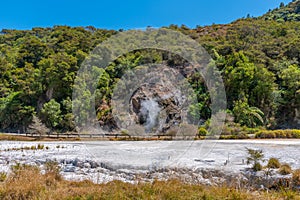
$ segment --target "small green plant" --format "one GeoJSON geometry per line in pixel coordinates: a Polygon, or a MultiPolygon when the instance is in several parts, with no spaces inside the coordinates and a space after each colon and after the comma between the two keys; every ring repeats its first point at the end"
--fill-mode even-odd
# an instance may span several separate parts
{"type": "Polygon", "coordinates": [[[124,129],[122,129],[120,133],[122,134],[120,135],[126,138],[127,137],[131,138],[129,137],[131,137],[128,130],[124,129]]]}
{"type": "Polygon", "coordinates": [[[249,156],[247,158],[247,165],[252,164],[252,169],[255,171],[260,171],[262,169],[262,165],[261,165],[260,161],[263,161],[264,155],[262,151],[263,150],[258,150],[246,148],[249,156]]]}
{"type": "Polygon", "coordinates": [[[282,164],[281,167],[280,166],[278,173],[279,171],[279,174],[283,175],[287,175],[292,173],[292,170],[290,165],[286,163],[284,164],[282,164]]]}
{"type": "Polygon", "coordinates": [[[273,158],[273,157],[269,159],[267,166],[269,168],[275,169],[280,168],[281,165],[278,159],[277,158],[273,158]]]}
{"type": "Polygon", "coordinates": [[[37,149],[42,150],[44,149],[44,145],[42,144],[38,144],[37,149]]]}
{"type": "Polygon", "coordinates": [[[208,131],[203,127],[200,127],[198,130],[198,137],[204,136],[208,135],[208,131]]]}
{"type": "Polygon", "coordinates": [[[123,129],[120,131],[121,135],[128,135],[129,133],[129,131],[125,129],[123,129]]]}

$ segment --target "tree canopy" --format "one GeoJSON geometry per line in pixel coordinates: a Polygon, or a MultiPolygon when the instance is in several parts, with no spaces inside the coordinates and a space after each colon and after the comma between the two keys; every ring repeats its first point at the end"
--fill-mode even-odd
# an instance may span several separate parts
{"type": "MultiPolygon", "coordinates": [[[[299,128],[300,98],[300,46],[299,21],[300,1],[295,1],[290,4],[271,11],[262,17],[241,19],[226,25],[197,26],[194,30],[184,26],[171,25],[167,28],[179,31],[191,37],[201,44],[212,57],[224,80],[226,92],[228,99],[228,111],[233,113],[236,123],[250,127],[262,126],[274,128],[299,128]]],[[[98,29],[93,27],[81,27],[55,26],[51,28],[41,28],[37,27],[30,30],[11,30],[3,29],[0,34],[0,131],[26,131],[31,123],[33,116],[37,116],[50,128],[57,131],[70,131],[75,130],[71,99],[74,80],[78,69],[84,60],[93,49],[104,40],[117,33],[119,31],[98,29]]],[[[111,109],[110,100],[114,87],[125,71],[149,62],[156,63],[163,62],[172,67],[185,67],[186,63],[184,59],[160,50],[140,50],[121,56],[101,72],[94,71],[102,74],[97,84],[96,107],[99,123],[111,123],[111,109]]],[[[210,116],[210,104],[209,95],[202,77],[199,73],[187,78],[195,91],[197,103],[190,106],[190,115],[196,119],[206,121],[210,116]]],[[[89,104],[91,94],[85,93],[86,104],[89,104]]]]}

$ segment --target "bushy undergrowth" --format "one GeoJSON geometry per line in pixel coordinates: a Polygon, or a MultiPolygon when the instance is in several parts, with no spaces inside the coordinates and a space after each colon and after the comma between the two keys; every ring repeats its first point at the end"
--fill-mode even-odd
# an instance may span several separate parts
{"type": "Polygon", "coordinates": [[[266,139],[279,138],[300,138],[300,130],[294,129],[289,129],[285,130],[264,130],[258,131],[255,135],[256,138],[266,139]]]}
{"type": "Polygon", "coordinates": [[[239,125],[241,124],[235,123],[229,123],[231,124],[226,124],[223,128],[222,133],[220,137],[220,139],[249,139],[250,137],[250,135],[254,134],[262,129],[258,128],[251,128],[244,126],[239,125]]]}

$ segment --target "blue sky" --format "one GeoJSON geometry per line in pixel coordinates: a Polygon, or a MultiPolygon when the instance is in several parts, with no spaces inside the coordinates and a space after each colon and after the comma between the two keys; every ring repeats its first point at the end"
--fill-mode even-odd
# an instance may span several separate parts
{"type": "Polygon", "coordinates": [[[51,27],[55,25],[84,26],[91,25],[100,28],[115,29],[117,30],[121,28],[125,29],[142,28],[149,26],[156,27],[167,26],[171,24],[175,24],[179,25],[184,24],[192,28],[198,25],[209,25],[213,23],[228,23],[233,21],[238,18],[245,17],[248,13],[253,16],[257,16],[261,15],[269,10],[279,6],[281,1],[286,4],[292,0],[195,0],[144,0],[130,0],[126,1],[112,0],[101,1],[91,0],[85,0],[81,1],[77,0],[33,0],[23,1],[19,0],[11,1],[7,0],[1,2],[0,21],[0,30],[4,28],[11,29],[30,29],[33,27],[51,27]]]}

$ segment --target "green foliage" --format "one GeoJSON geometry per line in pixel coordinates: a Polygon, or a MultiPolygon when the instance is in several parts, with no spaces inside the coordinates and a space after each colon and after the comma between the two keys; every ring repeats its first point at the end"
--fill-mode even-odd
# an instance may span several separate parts
{"type": "Polygon", "coordinates": [[[31,117],[35,109],[31,106],[24,106],[22,102],[22,92],[13,92],[8,95],[8,96],[1,98],[0,99],[0,121],[1,129],[12,128],[22,128],[31,121],[31,117]]]}
{"type": "Polygon", "coordinates": [[[267,13],[268,14],[263,15],[262,18],[268,20],[276,20],[280,22],[289,21],[300,21],[300,2],[297,0],[295,1],[294,1],[285,6],[283,2],[280,3],[279,8],[276,9],[267,13]]]}
{"type": "Polygon", "coordinates": [[[62,101],[63,108],[62,111],[62,117],[61,126],[65,129],[63,130],[70,131],[74,131],[76,127],[75,126],[75,118],[72,112],[72,102],[70,97],[68,97],[62,101]]]}
{"type": "Polygon", "coordinates": [[[273,138],[300,138],[300,130],[292,129],[291,130],[287,129],[288,130],[262,130],[258,131],[255,135],[256,138],[268,139],[273,138]]]}
{"type": "MultiPolygon", "coordinates": [[[[297,123],[297,112],[299,112],[300,104],[300,69],[298,65],[293,64],[284,69],[279,73],[279,77],[280,77],[282,81],[281,94],[282,95],[281,102],[279,109],[283,112],[287,110],[289,111],[287,114],[288,118],[291,119],[291,123],[297,123]]],[[[298,119],[299,121],[299,117],[298,115],[298,119]]]]}
{"type": "Polygon", "coordinates": [[[234,102],[233,115],[234,113],[235,121],[243,126],[253,127],[257,127],[258,125],[262,125],[264,124],[264,120],[263,118],[264,114],[259,108],[255,107],[250,107],[244,98],[243,100],[239,100],[236,102],[234,102]]]}
{"type": "Polygon", "coordinates": [[[61,113],[60,104],[53,99],[52,98],[49,102],[45,103],[41,112],[43,115],[45,119],[46,123],[47,126],[53,128],[57,127],[60,124],[61,120],[61,113]]]}
{"type": "MultiPolygon", "coordinates": [[[[98,87],[94,94],[83,89],[81,95],[85,102],[71,102],[72,88],[77,71],[84,60],[94,47],[118,32],[111,30],[104,30],[91,27],[79,27],[55,26],[51,28],[34,28],[30,30],[1,30],[0,39],[0,130],[15,132],[20,131],[25,133],[32,120],[33,113],[36,113],[49,128],[59,131],[76,131],[75,121],[82,125],[86,124],[90,114],[84,108],[91,109],[93,97],[95,94],[95,108],[100,125],[114,126],[110,101],[114,88],[126,71],[147,63],[162,63],[174,68],[182,69],[182,67],[188,65],[184,59],[163,50],[144,49],[128,53],[119,57],[112,63],[104,69],[92,68],[93,75],[101,75],[99,81],[94,83],[98,87]],[[72,103],[76,105],[78,117],[73,116],[71,107],[72,103]]],[[[234,115],[234,121],[242,126],[253,127],[265,126],[265,128],[299,128],[300,86],[300,73],[299,69],[300,55],[299,23],[300,4],[298,0],[274,10],[259,18],[240,19],[226,25],[198,26],[193,30],[185,26],[169,25],[170,29],[180,31],[199,42],[208,52],[212,56],[213,62],[221,72],[224,81],[228,103],[228,108],[234,115]]],[[[211,116],[210,104],[211,100],[204,81],[200,73],[196,72],[187,78],[195,93],[193,97],[188,97],[196,101],[189,108],[189,120],[202,124],[208,121],[211,116]]]]}
{"type": "Polygon", "coordinates": [[[198,130],[198,134],[199,138],[200,136],[204,136],[208,135],[208,132],[204,127],[200,127],[198,130]]]}

